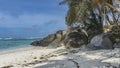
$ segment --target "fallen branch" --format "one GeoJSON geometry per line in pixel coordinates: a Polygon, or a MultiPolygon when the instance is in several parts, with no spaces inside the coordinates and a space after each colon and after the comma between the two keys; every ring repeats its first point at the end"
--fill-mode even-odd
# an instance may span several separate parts
{"type": "Polygon", "coordinates": [[[78,68],[80,68],[79,64],[75,61],[72,59],[68,59],[68,60],[73,62],[76,66],[78,68]]]}

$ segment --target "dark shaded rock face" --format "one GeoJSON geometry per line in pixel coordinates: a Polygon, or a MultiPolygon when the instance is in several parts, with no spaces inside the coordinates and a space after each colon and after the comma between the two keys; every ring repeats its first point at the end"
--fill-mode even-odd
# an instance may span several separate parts
{"type": "Polygon", "coordinates": [[[59,43],[63,40],[66,33],[66,31],[62,30],[58,30],[60,31],[55,32],[57,33],[51,34],[41,40],[32,42],[31,45],[36,46],[47,46],[51,44],[52,43],[57,44],[61,44],[59,43]]]}
{"type": "Polygon", "coordinates": [[[80,32],[72,32],[70,33],[66,36],[66,37],[64,41],[64,44],[66,48],[77,48],[85,44],[87,44],[87,40],[88,42],[87,37],[85,34],[86,33],[80,32]]]}
{"type": "Polygon", "coordinates": [[[32,42],[31,45],[36,46],[47,46],[56,39],[56,35],[54,34],[50,34],[52,35],[49,35],[41,40],[32,42]]]}

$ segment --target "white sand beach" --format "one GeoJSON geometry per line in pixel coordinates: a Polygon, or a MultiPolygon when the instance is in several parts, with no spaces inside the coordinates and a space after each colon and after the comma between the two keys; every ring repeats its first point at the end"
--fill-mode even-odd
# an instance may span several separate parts
{"type": "Polygon", "coordinates": [[[23,65],[29,63],[33,62],[38,59],[39,61],[39,59],[42,55],[46,55],[50,53],[51,52],[55,51],[57,49],[50,49],[38,47],[30,47],[28,48],[24,48],[16,50],[12,50],[3,52],[0,53],[0,67],[8,66],[9,68],[11,65],[14,66],[16,68],[23,68],[22,65],[25,66],[23,65]]]}
{"type": "Polygon", "coordinates": [[[44,48],[40,47],[33,47],[29,48],[26,48],[12,51],[6,52],[1,52],[0,55],[0,68],[120,68],[120,49],[118,48],[117,48],[113,50],[103,50],[87,51],[81,51],[78,49],[72,50],[74,51],[69,51],[64,48],[65,47],[53,48],[49,48],[51,49],[47,48],[43,47],[44,48]]]}

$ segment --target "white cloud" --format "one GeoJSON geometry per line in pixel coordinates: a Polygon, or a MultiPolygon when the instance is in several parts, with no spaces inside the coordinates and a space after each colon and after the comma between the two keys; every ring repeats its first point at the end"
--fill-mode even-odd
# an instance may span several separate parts
{"type": "Polygon", "coordinates": [[[59,24],[63,26],[64,24],[64,15],[57,15],[43,14],[23,14],[16,16],[15,16],[5,13],[0,12],[0,27],[32,27],[34,25],[40,25],[38,26],[43,25],[47,23],[53,21],[57,21],[55,23],[59,24]]]}

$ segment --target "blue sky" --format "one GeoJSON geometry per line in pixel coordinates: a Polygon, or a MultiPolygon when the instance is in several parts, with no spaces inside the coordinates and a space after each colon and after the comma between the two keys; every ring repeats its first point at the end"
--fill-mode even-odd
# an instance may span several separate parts
{"type": "Polygon", "coordinates": [[[27,36],[32,37],[32,36],[37,37],[40,35],[41,36],[46,35],[50,33],[52,33],[60,29],[62,29],[66,27],[65,23],[64,18],[66,14],[67,9],[65,6],[61,6],[60,7],[59,2],[63,0],[0,0],[0,37],[11,37],[15,36],[20,37],[25,36],[23,37],[27,36]],[[30,33],[31,33],[31,35],[27,34],[30,33]]]}

